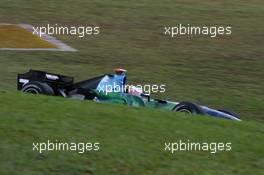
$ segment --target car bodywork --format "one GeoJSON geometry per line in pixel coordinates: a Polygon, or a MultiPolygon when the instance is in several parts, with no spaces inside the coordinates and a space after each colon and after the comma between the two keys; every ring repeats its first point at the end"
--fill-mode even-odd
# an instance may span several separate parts
{"type": "Polygon", "coordinates": [[[108,84],[109,85],[117,84],[122,85],[126,83],[126,76],[122,74],[121,76],[118,75],[106,74],[99,76],[86,80],[74,83],[74,77],[67,76],[35,70],[31,70],[27,72],[22,74],[18,74],[17,79],[17,88],[19,91],[37,94],[53,95],[76,99],[87,100],[91,100],[101,102],[124,104],[129,106],[161,109],[178,112],[185,112],[191,114],[197,114],[240,121],[240,117],[236,114],[232,112],[223,110],[216,110],[202,105],[198,105],[194,103],[186,102],[176,102],[165,100],[154,99],[150,98],[150,96],[140,92],[140,95],[133,95],[125,91],[117,91],[119,92],[107,91],[108,84]]]}

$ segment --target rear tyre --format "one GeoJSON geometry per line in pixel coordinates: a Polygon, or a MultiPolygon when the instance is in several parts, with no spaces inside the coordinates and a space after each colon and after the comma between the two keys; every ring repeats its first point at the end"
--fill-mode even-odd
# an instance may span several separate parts
{"type": "Polygon", "coordinates": [[[200,115],[204,114],[204,113],[201,107],[198,105],[194,103],[188,102],[182,102],[178,104],[174,107],[173,111],[176,112],[183,112],[189,114],[200,114],[200,115]]]}
{"type": "Polygon", "coordinates": [[[53,90],[47,83],[40,82],[34,81],[36,82],[30,82],[25,85],[24,86],[21,91],[26,93],[39,94],[50,95],[54,95],[54,91],[53,90]]]}

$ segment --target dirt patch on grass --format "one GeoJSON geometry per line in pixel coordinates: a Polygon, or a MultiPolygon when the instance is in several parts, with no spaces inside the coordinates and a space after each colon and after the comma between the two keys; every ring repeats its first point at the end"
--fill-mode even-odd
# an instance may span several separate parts
{"type": "Polygon", "coordinates": [[[1,37],[0,44],[0,48],[57,48],[56,46],[49,42],[42,39],[37,36],[33,35],[32,33],[21,27],[17,25],[0,25],[0,39],[1,37]]]}

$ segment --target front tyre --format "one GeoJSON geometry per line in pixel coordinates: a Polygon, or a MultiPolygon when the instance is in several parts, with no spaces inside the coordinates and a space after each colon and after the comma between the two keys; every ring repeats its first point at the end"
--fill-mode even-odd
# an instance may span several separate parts
{"type": "Polygon", "coordinates": [[[201,107],[198,105],[194,103],[188,102],[182,102],[178,104],[173,108],[174,113],[175,112],[183,112],[189,114],[198,114],[203,115],[204,113],[201,107]]]}
{"type": "Polygon", "coordinates": [[[25,93],[39,94],[50,95],[54,95],[54,92],[52,88],[46,83],[35,81],[34,82],[30,82],[23,86],[24,87],[20,90],[25,93]]]}

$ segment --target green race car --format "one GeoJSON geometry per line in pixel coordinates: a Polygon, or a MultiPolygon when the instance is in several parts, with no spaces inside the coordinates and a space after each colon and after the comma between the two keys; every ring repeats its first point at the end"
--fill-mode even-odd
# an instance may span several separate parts
{"type": "Polygon", "coordinates": [[[122,104],[135,107],[144,107],[156,109],[160,109],[172,111],[177,112],[184,112],[190,114],[197,114],[222,118],[240,121],[240,117],[236,114],[232,112],[225,110],[217,110],[204,106],[189,102],[176,102],[156,99],[152,99],[149,94],[145,94],[141,88],[136,86],[127,86],[126,81],[126,70],[118,68],[119,69],[115,69],[115,74],[106,74],[86,80],[80,82],[74,83],[73,77],[66,76],[57,74],[49,73],[43,71],[31,70],[23,74],[18,74],[17,81],[17,87],[20,91],[29,93],[50,95],[55,96],[59,96],[76,99],[85,100],[92,100],[98,102],[104,102],[122,104]]]}

